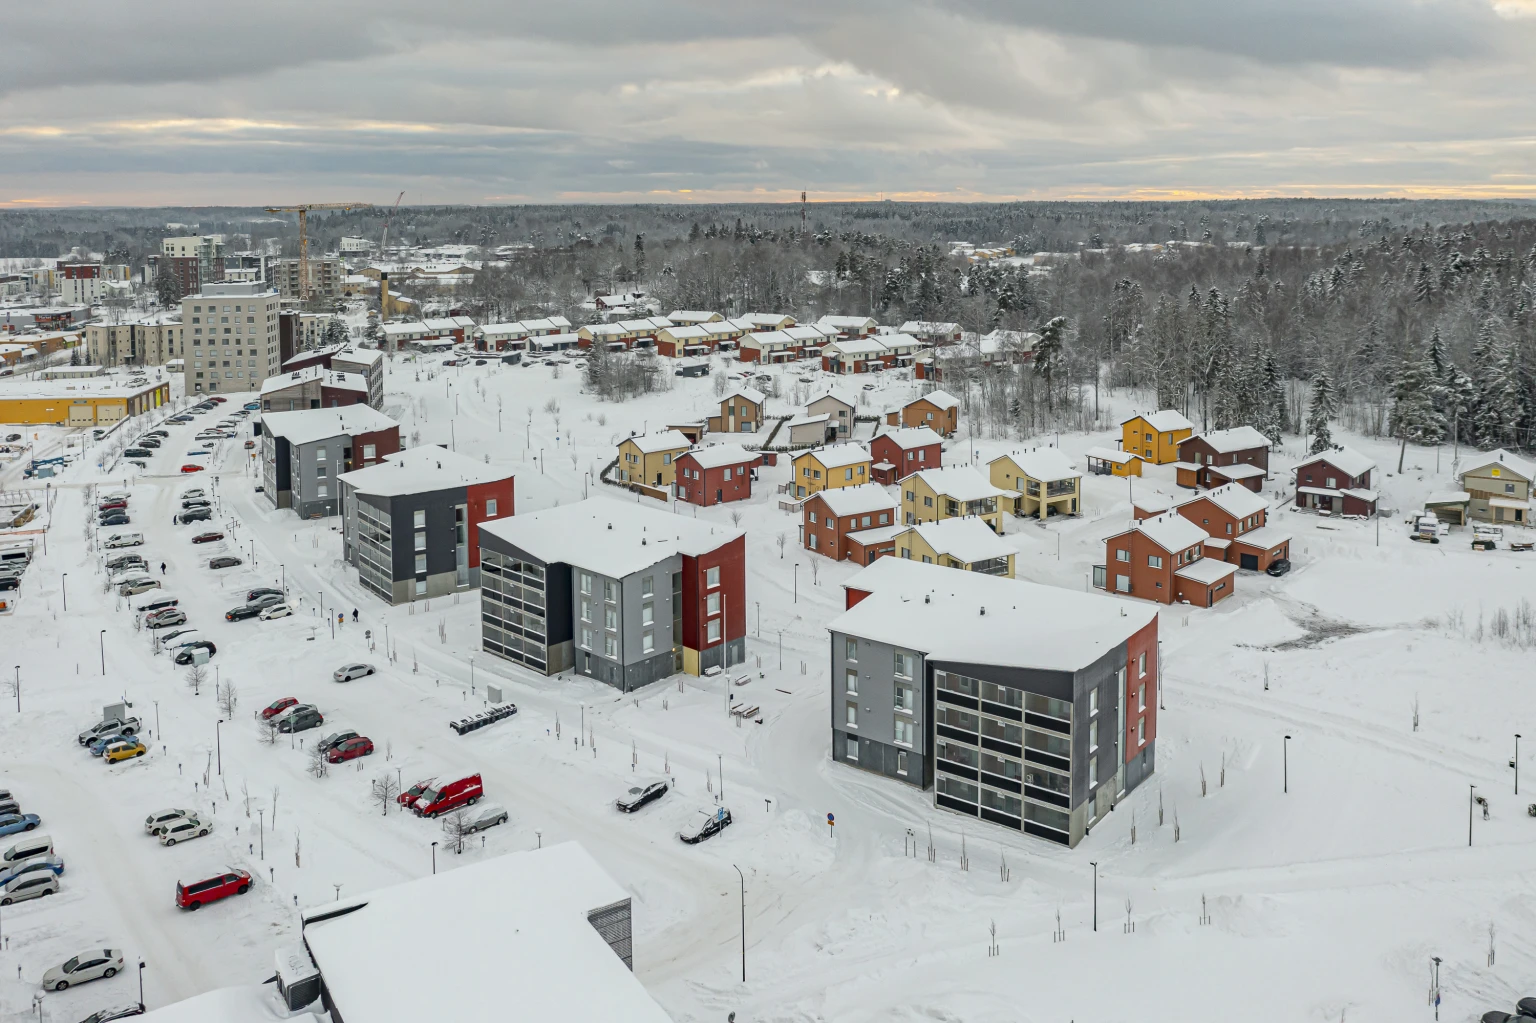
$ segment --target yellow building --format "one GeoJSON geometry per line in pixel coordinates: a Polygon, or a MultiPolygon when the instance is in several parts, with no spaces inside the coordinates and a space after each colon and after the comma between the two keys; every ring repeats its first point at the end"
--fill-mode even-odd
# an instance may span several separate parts
{"type": "Polygon", "coordinates": [[[855,486],[871,482],[872,459],[868,450],[861,444],[845,443],[808,451],[795,458],[793,465],[794,496],[799,500],[824,490],[855,486]]]}
{"type": "Polygon", "coordinates": [[[1001,456],[988,464],[993,484],[1009,492],[1013,511],[1017,515],[1034,516],[1044,520],[1051,514],[1078,515],[1081,476],[1068,457],[1057,448],[1041,448],[1027,453],[1001,456]]]}
{"type": "Polygon", "coordinates": [[[1096,474],[1117,476],[1118,477],[1141,476],[1144,459],[1136,453],[1099,447],[1092,447],[1086,453],[1089,472],[1096,474]]]}
{"type": "Polygon", "coordinates": [[[31,383],[17,388],[0,391],[0,424],[90,426],[114,423],[124,418],[142,414],[169,402],[169,384],[164,382],[131,387],[117,386],[100,378],[81,381],[62,380],[31,383]]]}
{"type": "Polygon", "coordinates": [[[675,481],[675,459],[690,448],[690,443],[684,435],[673,429],[661,433],[627,438],[619,444],[619,462],[616,472],[619,481],[642,483],[649,486],[671,488],[675,481]]]}
{"type": "Polygon", "coordinates": [[[955,518],[974,517],[981,519],[997,534],[1001,534],[1003,501],[1011,496],[1008,492],[991,484],[975,470],[967,466],[921,470],[901,481],[903,521],[909,525],[955,518]]]}
{"type": "Polygon", "coordinates": [[[954,518],[941,521],[914,525],[897,535],[894,540],[896,557],[992,575],[1015,577],[1015,549],[977,518],[954,518]]]}
{"type": "Polygon", "coordinates": [[[1178,461],[1178,445],[1193,434],[1193,425],[1186,417],[1174,410],[1162,410],[1144,416],[1138,415],[1122,423],[1122,450],[1133,453],[1154,464],[1165,464],[1178,461]]]}

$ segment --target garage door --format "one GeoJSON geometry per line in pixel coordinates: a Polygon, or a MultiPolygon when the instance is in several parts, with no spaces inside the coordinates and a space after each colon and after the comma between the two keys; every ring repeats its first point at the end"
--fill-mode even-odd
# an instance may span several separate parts
{"type": "Polygon", "coordinates": [[[1257,571],[1259,566],[1257,555],[1245,554],[1240,554],[1240,568],[1247,570],[1257,571]]]}

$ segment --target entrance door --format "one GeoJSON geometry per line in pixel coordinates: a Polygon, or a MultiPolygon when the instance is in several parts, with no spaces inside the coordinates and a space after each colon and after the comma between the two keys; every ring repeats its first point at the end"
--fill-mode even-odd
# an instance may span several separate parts
{"type": "Polygon", "coordinates": [[[723,491],[720,489],[716,489],[716,503],[721,503],[723,500],[723,491]]]}
{"type": "Polygon", "coordinates": [[[1248,554],[1240,554],[1240,569],[1257,571],[1259,567],[1257,555],[1248,554]]]}

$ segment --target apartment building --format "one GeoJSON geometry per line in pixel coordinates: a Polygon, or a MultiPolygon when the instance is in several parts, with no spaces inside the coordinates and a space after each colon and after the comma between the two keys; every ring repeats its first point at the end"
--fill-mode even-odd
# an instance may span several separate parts
{"type": "Polygon", "coordinates": [[[178,341],[183,361],[185,394],[259,391],[268,376],[278,371],[280,363],[278,328],[279,299],[277,292],[258,282],[229,282],[204,285],[200,292],[181,299],[183,332],[178,341]]]}
{"type": "Polygon", "coordinates": [[[185,357],[185,330],[181,322],[168,316],[158,314],[114,324],[87,324],[83,335],[89,364],[111,368],[119,366],[160,366],[171,360],[185,357]]]}
{"type": "Polygon", "coordinates": [[[339,408],[319,408],[263,414],[261,425],[261,460],[263,493],[276,509],[291,508],[302,518],[335,515],[341,507],[341,491],[335,480],[344,473],[370,466],[400,449],[399,428],[395,421],[363,403],[339,408]]]}
{"type": "Polygon", "coordinates": [[[349,344],[339,344],[299,352],[281,363],[284,373],[318,366],[338,373],[359,376],[367,383],[367,404],[376,409],[382,409],[384,390],[384,353],[376,349],[359,348],[349,344]]]}
{"type": "Polygon", "coordinates": [[[183,296],[196,293],[205,284],[217,283],[223,279],[223,266],[225,237],[221,235],[213,235],[168,237],[162,239],[160,254],[161,258],[171,261],[171,267],[174,273],[180,261],[182,283],[185,289],[183,296]],[[195,263],[186,263],[187,259],[195,263]]]}
{"type": "Polygon", "coordinates": [[[1105,814],[1154,772],[1157,723],[1158,625],[1156,609],[1104,597],[897,558],[880,558],[845,584],[847,610],[828,625],[830,643],[832,760],[932,792],[934,807],[1074,847],[1105,814]]]}
{"type": "Polygon", "coordinates": [[[1015,495],[1006,499],[1015,515],[1036,517],[1043,520],[1052,515],[1075,515],[1079,513],[1079,501],[1082,473],[1076,469],[1069,457],[1056,448],[1041,448],[1031,451],[1001,456],[988,464],[992,484],[1015,495]]]}
{"type": "MultiPolygon", "coordinates": [[[[307,261],[309,281],[308,286],[308,300],[311,304],[330,306],[340,300],[345,269],[339,259],[326,257],[310,257],[307,261]]],[[[300,302],[304,294],[301,284],[300,261],[296,258],[283,258],[272,261],[268,268],[271,286],[276,288],[282,302],[295,303],[300,302]]]]}

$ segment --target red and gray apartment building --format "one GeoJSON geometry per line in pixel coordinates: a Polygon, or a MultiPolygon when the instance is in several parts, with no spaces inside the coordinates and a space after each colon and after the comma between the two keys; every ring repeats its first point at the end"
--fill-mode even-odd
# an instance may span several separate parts
{"type": "Polygon", "coordinates": [[[570,670],[628,692],[680,672],[698,675],[716,668],[727,671],[745,661],[746,611],[745,535],[740,530],[604,497],[488,523],[480,529],[482,649],[541,674],[554,675],[570,670]]]}
{"type": "Polygon", "coordinates": [[[889,557],[879,559],[845,583],[846,611],[829,623],[832,760],[931,792],[936,808],[1074,847],[1117,803],[1154,773],[1157,723],[1158,623],[1156,608],[1091,594],[889,557]]]}
{"type": "Polygon", "coordinates": [[[400,450],[399,427],[394,420],[364,404],[334,408],[316,408],[264,414],[259,424],[261,471],[264,495],[277,509],[292,508],[301,518],[316,518],[337,514],[341,508],[341,496],[337,481],[340,475],[369,466],[400,450]]]}
{"type": "Polygon", "coordinates": [[[486,524],[514,516],[514,474],[435,445],[395,452],[376,464],[339,476],[345,560],[359,570],[359,582],[393,605],[469,590],[481,584],[481,530],[486,524]]]}

